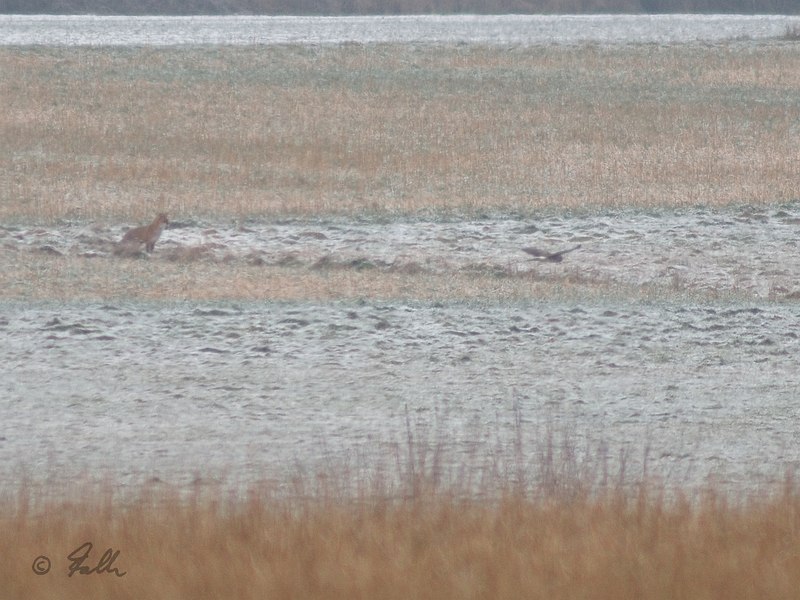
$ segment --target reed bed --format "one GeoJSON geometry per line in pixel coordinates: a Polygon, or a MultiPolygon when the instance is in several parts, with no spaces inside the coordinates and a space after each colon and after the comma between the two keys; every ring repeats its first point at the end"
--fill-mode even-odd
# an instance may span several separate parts
{"type": "Polygon", "coordinates": [[[155,480],[124,489],[96,479],[59,484],[55,479],[43,490],[30,481],[0,494],[0,576],[9,597],[40,598],[325,598],[599,598],[794,598],[800,582],[800,492],[792,475],[736,499],[716,483],[669,488],[625,451],[615,458],[606,446],[581,443],[576,431],[545,424],[533,445],[523,442],[521,409],[515,407],[517,440],[507,455],[463,457],[463,464],[447,466],[444,431],[407,419],[406,439],[378,455],[340,464],[327,463],[315,472],[300,471],[244,488],[200,479],[188,490],[155,480]],[[84,566],[95,567],[106,548],[119,553],[112,566],[119,571],[68,575],[73,562],[66,557],[88,540],[94,547],[84,566]],[[34,573],[46,556],[51,570],[41,576],[34,573]]]}
{"type": "Polygon", "coordinates": [[[148,219],[158,209],[176,216],[237,217],[277,215],[524,212],[622,206],[639,207],[781,202],[796,198],[798,95],[800,87],[800,47],[777,43],[770,45],[732,44],[728,46],[528,48],[369,46],[124,49],[94,48],[0,48],[0,131],[0,219],[26,221],[148,219]]]}
{"type": "Polygon", "coordinates": [[[291,500],[258,489],[237,500],[214,491],[197,491],[186,498],[145,487],[139,499],[119,504],[108,491],[38,504],[24,489],[0,510],[0,575],[7,598],[144,598],[326,598],[368,599],[527,598],[657,599],[661,598],[794,599],[800,586],[800,496],[790,483],[771,494],[734,503],[709,490],[696,501],[663,495],[657,485],[643,485],[634,495],[612,489],[602,494],[573,494],[568,497],[538,496],[506,490],[493,501],[478,501],[425,487],[406,497],[378,496],[351,498],[323,493],[291,500]],[[71,563],[67,556],[88,540],[95,546],[84,566],[96,566],[107,547],[119,553],[112,566],[125,576],[107,572],[68,576],[71,563]],[[33,563],[38,556],[48,556],[51,570],[43,576],[33,573],[33,563]]]}
{"type": "MultiPolygon", "coordinates": [[[[617,598],[794,598],[800,582],[800,494],[793,476],[736,499],[712,481],[700,487],[668,488],[645,468],[633,470],[624,452],[615,460],[606,448],[580,444],[575,432],[546,425],[532,447],[519,439],[509,454],[494,458],[467,456],[464,465],[444,466],[441,432],[413,425],[407,414],[407,439],[373,462],[323,466],[323,470],[239,488],[199,480],[189,489],[173,487],[159,479],[121,490],[106,482],[73,480],[61,488],[50,481],[44,491],[31,482],[0,491],[0,579],[9,598],[211,598],[396,599],[617,598]],[[83,567],[96,567],[106,549],[120,554],[100,572],[80,574],[69,556],[87,541],[94,545],[83,567]]],[[[521,412],[516,408],[517,436],[521,435],[521,412]]]]}

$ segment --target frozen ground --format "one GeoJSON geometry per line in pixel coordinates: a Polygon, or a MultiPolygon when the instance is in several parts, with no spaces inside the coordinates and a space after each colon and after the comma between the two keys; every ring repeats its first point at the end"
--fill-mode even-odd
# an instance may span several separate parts
{"type": "MultiPolygon", "coordinates": [[[[626,212],[595,215],[443,221],[389,221],[338,219],[314,221],[253,222],[226,225],[180,221],[179,216],[164,233],[150,261],[210,261],[222,264],[239,261],[254,265],[276,265],[305,269],[343,268],[447,274],[454,272],[488,272],[503,276],[516,276],[530,272],[540,277],[568,275],[580,281],[654,287],[715,298],[731,296],[752,300],[800,298],[800,257],[798,235],[800,228],[800,202],[778,208],[668,211],[648,213],[626,212]],[[520,250],[526,245],[554,250],[582,244],[560,264],[538,263],[520,250]]],[[[125,226],[63,224],[51,227],[0,226],[0,251],[13,254],[30,252],[91,258],[113,256],[114,245],[122,236],[125,226]]]]}
{"type": "MultiPolygon", "coordinates": [[[[343,268],[418,269],[445,278],[450,272],[480,268],[507,275],[537,268],[541,274],[567,268],[576,276],[672,290],[657,301],[555,299],[512,302],[194,302],[26,303],[9,300],[0,305],[0,481],[17,481],[22,473],[36,477],[109,476],[124,483],[151,478],[181,486],[214,472],[243,483],[355,461],[389,463],[407,446],[407,418],[416,436],[436,446],[449,469],[515,461],[520,437],[531,461],[548,429],[567,433],[592,461],[625,453],[631,475],[644,467],[676,484],[697,483],[711,473],[726,487],[752,487],[800,466],[799,360],[797,229],[800,225],[800,205],[776,208],[492,220],[389,222],[338,220],[231,225],[179,222],[165,233],[150,261],[187,260],[186,255],[224,267],[229,261],[248,261],[256,269],[278,264],[301,270],[336,264],[343,268]],[[584,245],[560,264],[534,264],[518,248],[529,244],[556,249],[576,242],[584,245]]],[[[24,259],[25,253],[66,254],[93,260],[139,261],[110,254],[124,227],[63,225],[46,228],[6,227],[0,230],[0,249],[24,259]]]]}
{"type": "Polygon", "coordinates": [[[595,462],[603,452],[627,451],[631,476],[638,472],[646,453],[650,470],[677,484],[696,484],[711,472],[725,485],[748,486],[782,477],[786,469],[800,467],[800,409],[797,404],[799,347],[796,308],[786,305],[769,306],[591,305],[529,302],[503,305],[406,303],[84,304],[3,304],[0,322],[0,391],[0,481],[14,481],[24,472],[33,477],[109,476],[123,482],[153,478],[183,486],[197,475],[225,473],[228,479],[244,483],[282,476],[297,468],[310,471],[359,458],[390,465],[405,446],[408,414],[415,434],[440,449],[448,470],[484,465],[487,459],[513,465],[518,431],[532,460],[545,431],[569,432],[575,446],[595,462]]]}
{"type": "Polygon", "coordinates": [[[47,45],[158,46],[188,44],[241,45],[266,44],[416,43],[425,44],[456,44],[463,43],[508,46],[524,46],[554,44],[601,44],[608,45],[654,43],[667,44],[680,43],[759,42],[779,38],[800,21],[797,17],[774,15],[586,15],[582,16],[504,15],[428,15],[385,17],[208,17],[123,17],[24,15],[0,15],[0,45],[47,45]]]}

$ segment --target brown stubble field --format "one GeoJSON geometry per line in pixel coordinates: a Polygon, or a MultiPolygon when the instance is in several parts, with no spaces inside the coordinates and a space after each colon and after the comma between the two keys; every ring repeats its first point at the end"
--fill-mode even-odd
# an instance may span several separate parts
{"type": "Polygon", "coordinates": [[[0,219],[47,222],[65,218],[90,220],[149,219],[157,206],[178,216],[243,217],[382,214],[516,212],[601,208],[774,203],[796,198],[798,95],[800,84],[800,50],[795,45],[711,47],[553,48],[516,49],[347,45],[317,48],[276,47],[133,49],[1,49],[0,58],[2,200],[0,219]]]}
{"type": "MultiPolygon", "coordinates": [[[[348,45],[328,48],[0,49],[0,223],[57,227],[60,222],[143,223],[165,209],[174,219],[233,220],[337,216],[369,217],[553,213],[621,208],[646,209],[689,205],[774,204],[797,198],[800,48],[792,45],[677,47],[489,49],[469,47],[427,48],[348,45]]],[[[353,497],[319,491],[289,496],[258,489],[243,497],[201,492],[187,497],[142,491],[140,500],[118,499],[107,489],[41,494],[24,488],[2,491],[0,510],[0,581],[7,597],[30,598],[743,598],[795,598],[800,587],[800,497],[791,478],[784,487],[737,500],[709,491],[690,498],[646,480],[637,489],[572,485],[567,493],[537,488],[518,491],[508,479],[491,490],[494,500],[475,500],[423,485],[353,497]],[[126,577],[105,573],[67,577],[67,554],[88,539],[94,541],[93,567],[107,546],[121,551],[116,564],[126,577]],[[52,572],[37,577],[31,565],[40,553],[52,558],[52,572]]],[[[642,298],[650,292],[570,274],[537,277],[493,274],[328,270],[176,260],[65,256],[0,248],[0,298],[17,300],[170,299],[208,300],[475,299],[492,301],[557,296],[642,298]]],[[[551,466],[544,452],[538,468],[551,466]]],[[[337,473],[319,475],[335,484],[337,473]]]]}

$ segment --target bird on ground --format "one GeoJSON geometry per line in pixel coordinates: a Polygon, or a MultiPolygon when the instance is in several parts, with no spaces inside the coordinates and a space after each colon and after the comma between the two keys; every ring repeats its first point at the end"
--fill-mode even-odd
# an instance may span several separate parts
{"type": "Polygon", "coordinates": [[[577,246],[555,252],[549,252],[533,247],[528,247],[522,248],[523,251],[537,259],[537,260],[557,263],[563,261],[563,256],[568,253],[581,248],[580,243],[577,246]]]}

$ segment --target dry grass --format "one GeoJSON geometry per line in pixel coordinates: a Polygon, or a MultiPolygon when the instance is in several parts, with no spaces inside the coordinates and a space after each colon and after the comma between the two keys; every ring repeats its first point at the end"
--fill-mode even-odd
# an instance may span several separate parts
{"type": "Polygon", "coordinates": [[[353,599],[542,598],[647,599],[664,598],[795,599],[800,585],[800,495],[789,487],[773,496],[733,505],[710,492],[697,502],[667,498],[647,487],[632,496],[614,492],[597,496],[585,495],[557,501],[510,493],[493,502],[477,502],[434,491],[399,500],[383,497],[352,499],[320,496],[290,502],[261,491],[236,502],[212,492],[199,492],[186,502],[168,494],[144,493],[140,501],[116,504],[108,494],[35,506],[23,489],[16,501],[4,504],[0,521],[0,577],[7,598],[80,598],[192,598],[342,598],[353,599]],[[121,552],[113,565],[127,575],[99,574],[67,577],[67,554],[88,540],[94,543],[92,566],[107,547],[121,552]],[[37,577],[30,566],[38,555],[50,556],[51,572],[37,577]]]}
{"type": "Polygon", "coordinates": [[[128,259],[109,257],[86,258],[74,256],[54,256],[30,252],[0,253],[0,298],[24,300],[107,300],[121,298],[147,300],[351,300],[355,299],[484,300],[511,300],[534,297],[584,298],[633,297],[645,298],[664,291],[614,284],[570,271],[556,273],[548,271],[497,272],[491,269],[472,271],[450,272],[445,275],[428,272],[412,272],[373,269],[361,270],[336,266],[326,269],[297,268],[185,260],[184,256],[175,261],[128,259]]]}
{"type": "Polygon", "coordinates": [[[413,430],[408,418],[407,440],[391,455],[371,465],[329,466],[315,476],[301,474],[287,481],[268,481],[239,492],[222,484],[200,484],[182,491],[157,480],[117,495],[109,484],[74,481],[65,488],[51,483],[44,489],[27,483],[0,496],[0,580],[8,597],[32,599],[201,598],[396,599],[531,598],[656,599],[661,598],[790,599],[800,587],[800,493],[792,477],[736,502],[711,484],[701,489],[667,489],[646,472],[631,478],[624,455],[616,463],[598,449],[577,447],[573,432],[546,429],[534,448],[517,443],[508,459],[465,458],[465,464],[449,470],[441,460],[441,445],[424,430],[413,430]],[[127,574],[97,573],[68,577],[70,553],[88,540],[95,546],[86,566],[95,566],[107,547],[120,552],[113,566],[127,574]],[[50,573],[34,575],[33,561],[42,554],[50,559],[50,573]],[[462,473],[482,466],[483,471],[465,478],[462,473]]]}
{"type": "Polygon", "coordinates": [[[48,221],[62,218],[147,220],[157,210],[167,210],[174,216],[217,216],[509,211],[597,207],[780,202],[795,198],[800,151],[796,143],[800,108],[794,100],[800,90],[800,48],[792,45],[762,46],[496,49],[349,45],[319,48],[276,47],[147,49],[0,49],[0,131],[0,219],[48,221]]]}

